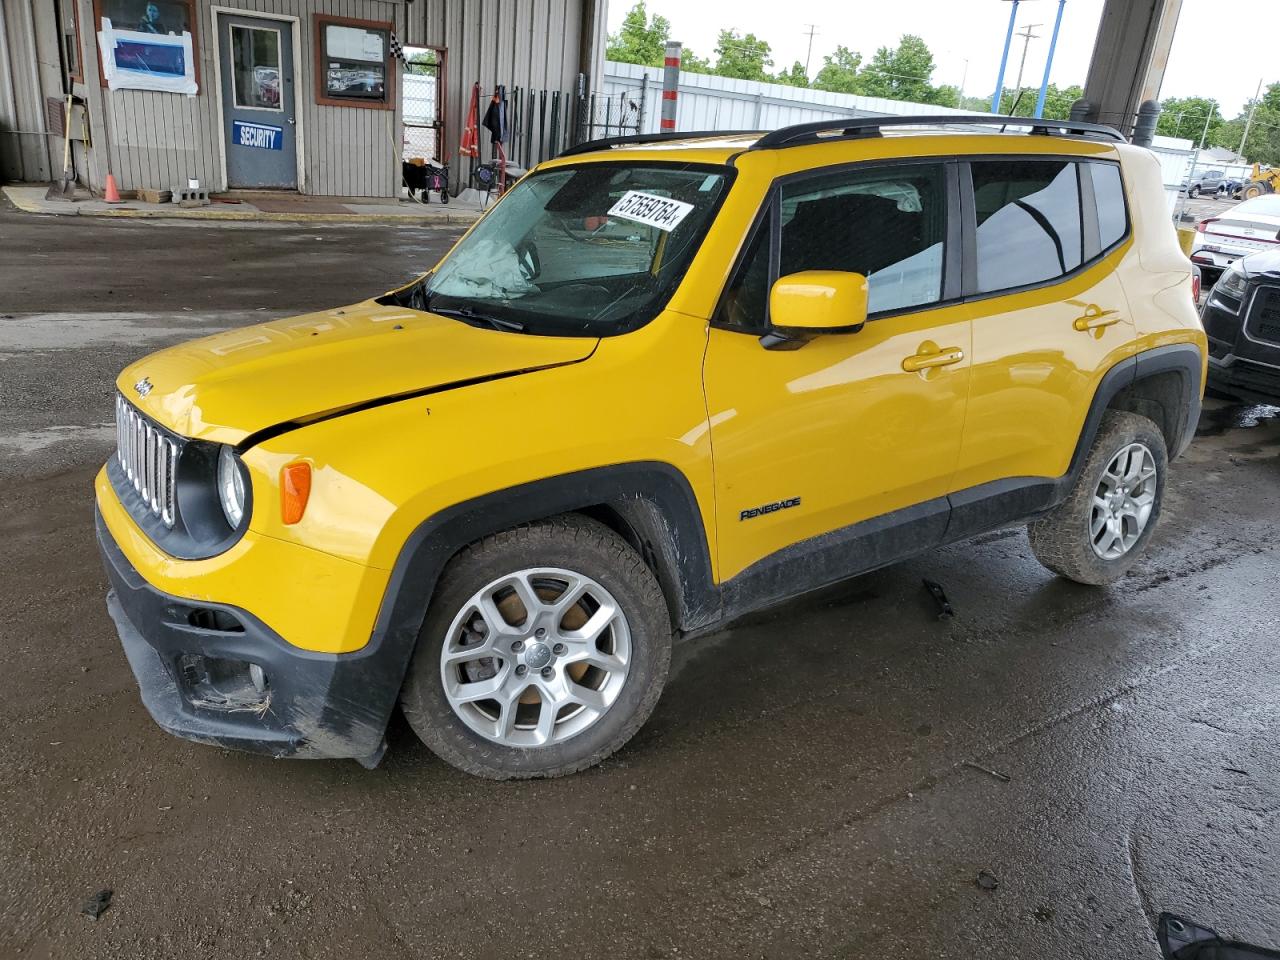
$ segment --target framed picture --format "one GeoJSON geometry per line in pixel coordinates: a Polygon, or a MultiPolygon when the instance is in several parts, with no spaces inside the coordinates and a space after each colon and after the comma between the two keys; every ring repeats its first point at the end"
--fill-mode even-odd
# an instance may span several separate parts
{"type": "Polygon", "coordinates": [[[315,19],[316,41],[316,102],[326,105],[388,109],[395,109],[395,72],[390,51],[391,23],[316,14],[315,19]]]}
{"type": "MultiPolygon", "coordinates": [[[[172,40],[188,32],[191,36],[191,64],[181,63],[183,73],[193,77],[197,87],[199,82],[199,53],[196,23],[195,0],[93,0],[95,33],[102,31],[104,20],[109,21],[112,29],[128,35],[128,48],[115,47],[116,66],[141,72],[159,67],[161,72],[158,76],[174,76],[178,66],[172,40]],[[156,44],[148,44],[145,37],[136,34],[157,37],[156,44]]],[[[100,78],[103,86],[108,86],[107,71],[100,62],[100,78]]]]}

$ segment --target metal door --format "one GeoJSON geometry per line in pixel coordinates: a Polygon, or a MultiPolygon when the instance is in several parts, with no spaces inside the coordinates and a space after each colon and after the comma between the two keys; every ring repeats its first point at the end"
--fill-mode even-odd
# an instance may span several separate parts
{"type": "Polygon", "coordinates": [[[228,187],[240,188],[297,188],[295,95],[292,22],[220,14],[218,20],[222,99],[228,187]]]}

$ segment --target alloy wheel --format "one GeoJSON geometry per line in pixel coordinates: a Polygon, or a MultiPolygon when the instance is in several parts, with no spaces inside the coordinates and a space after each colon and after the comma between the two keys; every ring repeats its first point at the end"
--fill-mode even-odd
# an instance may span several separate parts
{"type": "Polygon", "coordinates": [[[1146,445],[1134,442],[1125,446],[1112,458],[1095,491],[1090,516],[1090,536],[1093,550],[1102,560],[1116,560],[1130,551],[1140,538],[1150,519],[1156,498],[1157,470],[1154,456],[1146,445]]]}
{"type": "Polygon", "coordinates": [[[587,576],[561,568],[524,569],[495,580],[474,593],[454,617],[441,652],[440,669],[444,692],[454,712],[475,734],[507,747],[533,747],[559,743],[579,734],[599,721],[614,705],[626,682],[631,659],[631,636],[628,621],[619,603],[602,585],[587,576]]]}

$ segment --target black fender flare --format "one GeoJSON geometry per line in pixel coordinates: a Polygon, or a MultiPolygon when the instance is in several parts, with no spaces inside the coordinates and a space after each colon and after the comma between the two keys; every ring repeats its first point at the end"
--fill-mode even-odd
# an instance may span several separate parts
{"type": "Polygon", "coordinates": [[[1169,446],[1170,460],[1182,454],[1193,439],[1200,413],[1203,354],[1192,342],[1168,345],[1147,350],[1119,362],[1105,373],[1096,390],[1064,479],[1072,483],[1082,467],[1096,436],[1103,416],[1117,396],[1140,381],[1160,374],[1172,372],[1178,374],[1182,385],[1185,413],[1169,446]]]}
{"type": "Polygon", "coordinates": [[[698,502],[686,476],[672,465],[657,461],[639,461],[578,471],[511,487],[456,504],[430,516],[415,528],[398,555],[371,635],[370,646],[378,650],[383,670],[398,695],[441,571],[458,550],[486,536],[563,513],[606,507],[623,519],[657,576],[670,605],[674,627],[684,632],[720,619],[720,592],[713,580],[709,546],[698,502]]]}

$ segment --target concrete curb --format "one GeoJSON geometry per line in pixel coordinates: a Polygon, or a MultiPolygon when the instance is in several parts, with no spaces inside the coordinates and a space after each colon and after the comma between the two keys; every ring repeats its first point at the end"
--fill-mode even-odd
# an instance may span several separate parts
{"type": "Polygon", "coordinates": [[[73,203],[37,201],[33,202],[16,191],[0,188],[16,209],[25,213],[56,216],[82,216],[112,218],[134,218],[253,222],[277,222],[416,225],[425,227],[440,226],[469,226],[479,218],[480,211],[439,212],[428,215],[377,213],[292,213],[206,208],[186,208],[174,205],[172,210],[122,207],[98,208],[83,208],[73,203]]]}

